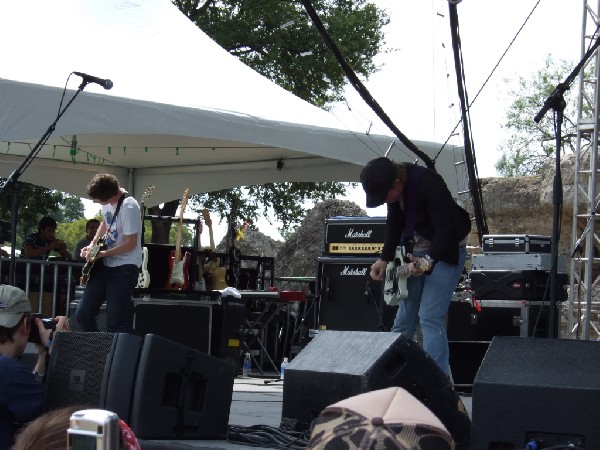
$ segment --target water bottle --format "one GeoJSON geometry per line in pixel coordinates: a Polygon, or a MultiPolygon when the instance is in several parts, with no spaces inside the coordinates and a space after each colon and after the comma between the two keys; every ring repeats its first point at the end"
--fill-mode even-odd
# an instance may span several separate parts
{"type": "Polygon", "coordinates": [[[242,372],[242,377],[245,378],[249,378],[250,376],[251,366],[251,362],[250,353],[246,351],[245,356],[243,363],[242,372]]]}
{"type": "Polygon", "coordinates": [[[281,364],[280,371],[280,379],[284,379],[284,374],[286,366],[287,368],[288,362],[288,358],[286,357],[285,356],[281,364]]]}

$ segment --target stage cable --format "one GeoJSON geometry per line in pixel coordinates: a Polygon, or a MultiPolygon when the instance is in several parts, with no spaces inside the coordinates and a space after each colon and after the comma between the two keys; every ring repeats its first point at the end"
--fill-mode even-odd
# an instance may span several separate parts
{"type": "MultiPolygon", "coordinates": [[[[500,64],[504,58],[531,17],[533,13],[538,6],[541,1],[542,0],[538,0],[528,15],[519,29],[516,33],[495,65],[488,76],[479,89],[473,99],[469,104],[469,108],[471,107],[486,86],[500,64]]],[[[434,161],[454,134],[460,125],[462,120],[458,120],[456,124],[438,153],[434,159],[434,161]]]]}
{"type": "Polygon", "coordinates": [[[488,234],[488,228],[483,205],[483,198],[478,176],[470,126],[471,122],[469,105],[465,79],[458,20],[457,8],[455,2],[449,1],[450,26],[451,30],[452,42],[459,99],[461,104],[462,119],[463,127],[464,149],[465,161],[469,179],[469,189],[471,194],[479,241],[481,242],[483,235],[488,234]]]}
{"type": "Polygon", "coordinates": [[[328,34],[323,24],[314,8],[309,0],[301,0],[301,1],[311,20],[329,49],[344,72],[350,83],[369,106],[376,114],[389,128],[405,146],[421,159],[429,169],[435,170],[435,163],[430,157],[421,150],[397,128],[381,107],[358,78],[354,71],[345,60],[339,49],[328,34]]]}

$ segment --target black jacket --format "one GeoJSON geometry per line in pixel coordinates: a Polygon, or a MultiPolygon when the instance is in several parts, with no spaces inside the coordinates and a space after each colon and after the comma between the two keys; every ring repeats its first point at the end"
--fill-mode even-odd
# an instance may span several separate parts
{"type": "MultiPolygon", "coordinates": [[[[426,168],[420,168],[423,170],[417,184],[417,198],[415,232],[432,242],[429,254],[434,261],[442,261],[452,264],[458,264],[458,246],[460,241],[467,236],[471,228],[471,222],[468,213],[455,202],[442,177],[434,171],[426,168]]],[[[405,215],[398,203],[390,203],[388,207],[384,245],[381,258],[390,262],[394,257],[396,248],[399,244],[405,225],[405,215]]],[[[405,163],[407,171],[407,181],[404,192],[406,196],[406,188],[416,165],[405,163]]],[[[404,204],[408,203],[404,198],[404,204]]]]}

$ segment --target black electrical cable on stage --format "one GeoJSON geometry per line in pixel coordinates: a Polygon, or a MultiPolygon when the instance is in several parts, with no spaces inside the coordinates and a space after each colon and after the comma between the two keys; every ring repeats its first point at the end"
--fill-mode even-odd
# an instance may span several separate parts
{"type": "Polygon", "coordinates": [[[309,0],[301,0],[302,3],[313,23],[317,29],[323,40],[330,50],[352,85],[362,98],[407,148],[417,155],[426,165],[430,169],[435,170],[435,162],[426,154],[421,150],[400,131],[391,120],[357,77],[352,68],[348,65],[340,51],[327,32],[317,13],[309,0]]]}
{"type": "Polygon", "coordinates": [[[290,449],[293,450],[305,450],[308,444],[309,431],[304,432],[284,431],[278,428],[265,425],[256,425],[248,427],[229,425],[228,428],[227,441],[264,448],[290,449]]]}

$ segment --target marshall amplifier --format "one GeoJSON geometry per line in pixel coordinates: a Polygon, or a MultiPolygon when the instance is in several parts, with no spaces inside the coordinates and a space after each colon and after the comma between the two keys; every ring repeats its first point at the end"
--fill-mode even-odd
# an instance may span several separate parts
{"type": "Polygon", "coordinates": [[[383,282],[373,280],[370,276],[370,267],[377,259],[373,257],[319,257],[318,262],[317,274],[318,316],[318,325],[320,329],[351,331],[390,331],[398,307],[387,306],[383,300],[383,282]]]}
{"type": "Polygon", "coordinates": [[[484,235],[482,238],[482,249],[483,253],[544,253],[551,253],[551,236],[536,235],[522,234],[520,235],[484,235]]]}
{"type": "Polygon", "coordinates": [[[324,249],[325,255],[361,255],[365,256],[370,255],[379,255],[382,249],[384,240],[386,217],[346,217],[338,216],[326,220],[325,233],[325,244],[324,249]]]}

